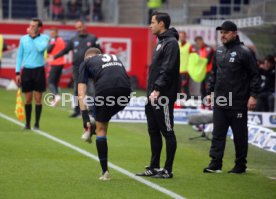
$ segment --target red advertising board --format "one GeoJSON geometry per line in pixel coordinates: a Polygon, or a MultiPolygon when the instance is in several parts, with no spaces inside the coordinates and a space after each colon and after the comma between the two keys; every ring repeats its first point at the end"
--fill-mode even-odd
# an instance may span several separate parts
{"type": "MultiPolygon", "coordinates": [[[[99,40],[104,53],[115,54],[122,60],[128,72],[129,76],[135,76],[138,81],[138,87],[144,89],[146,88],[146,83],[148,67],[150,63],[153,43],[153,38],[150,30],[146,27],[136,27],[114,26],[97,26],[87,25],[87,31],[97,36],[99,40]]],[[[28,23],[13,23],[9,24],[5,23],[0,23],[0,29],[6,43],[10,46],[16,47],[15,49],[7,51],[3,53],[2,65],[0,69],[0,77],[9,78],[15,78],[15,70],[16,48],[18,45],[20,39],[26,32],[26,28],[28,27],[28,23]]],[[[48,33],[50,28],[55,27],[59,28],[62,37],[68,39],[75,34],[74,29],[74,25],[45,24],[43,28],[43,32],[48,33]]],[[[61,87],[67,87],[70,80],[70,63],[72,59],[69,54],[67,57],[68,63],[63,72],[63,75],[60,84],[61,87]]]]}

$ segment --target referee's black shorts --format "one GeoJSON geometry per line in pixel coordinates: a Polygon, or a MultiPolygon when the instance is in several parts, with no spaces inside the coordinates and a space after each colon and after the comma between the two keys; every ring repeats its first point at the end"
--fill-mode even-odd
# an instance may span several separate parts
{"type": "Polygon", "coordinates": [[[107,89],[101,92],[95,96],[95,120],[99,122],[109,122],[112,116],[113,116],[125,108],[130,100],[130,97],[131,89],[125,88],[117,88],[113,89],[107,89]]]}
{"type": "Polygon", "coordinates": [[[46,89],[46,80],[44,67],[36,67],[38,68],[31,69],[27,68],[23,68],[22,72],[21,81],[22,88],[22,92],[32,92],[30,91],[44,92],[46,89]]]}

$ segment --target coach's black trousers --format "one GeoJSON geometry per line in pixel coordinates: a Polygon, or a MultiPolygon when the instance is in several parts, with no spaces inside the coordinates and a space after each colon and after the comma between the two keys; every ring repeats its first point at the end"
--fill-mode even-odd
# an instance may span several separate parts
{"type": "Polygon", "coordinates": [[[212,158],[211,165],[217,167],[222,167],[222,158],[223,158],[226,141],[227,131],[230,126],[233,132],[236,155],[236,159],[235,162],[236,166],[245,170],[247,161],[246,160],[248,149],[248,139],[247,116],[247,109],[242,110],[226,109],[214,107],[213,114],[214,126],[213,133],[213,137],[210,152],[210,157],[212,158]]]}
{"type": "Polygon", "coordinates": [[[166,105],[162,105],[157,103],[152,105],[150,102],[145,106],[145,111],[147,119],[148,129],[149,134],[150,138],[151,150],[151,157],[150,168],[160,168],[160,156],[162,148],[162,134],[166,141],[166,160],[164,168],[171,173],[173,164],[175,153],[177,145],[176,139],[173,128],[174,126],[173,110],[174,102],[170,102],[166,105]]]}
{"type": "Polygon", "coordinates": [[[50,92],[54,94],[55,95],[59,94],[58,93],[58,84],[62,73],[63,65],[55,65],[57,66],[52,66],[50,72],[48,79],[48,85],[50,92]]]}
{"type": "MultiPolygon", "coordinates": [[[[77,67],[73,66],[73,79],[74,91],[74,95],[75,97],[78,96],[78,85],[79,71],[79,67],[77,67]]],[[[80,108],[78,102],[73,102],[76,103],[74,107],[74,109],[75,113],[80,113],[80,108]]]]}

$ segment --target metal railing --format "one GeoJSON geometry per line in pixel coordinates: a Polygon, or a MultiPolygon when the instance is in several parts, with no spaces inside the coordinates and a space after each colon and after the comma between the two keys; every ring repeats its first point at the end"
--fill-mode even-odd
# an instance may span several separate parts
{"type": "Polygon", "coordinates": [[[26,1],[20,0],[0,0],[0,19],[7,19],[11,20],[16,19],[29,19],[33,17],[38,17],[46,21],[58,21],[62,22],[70,20],[75,20],[79,19],[90,22],[91,21],[96,22],[113,23],[117,24],[119,17],[118,15],[119,11],[118,0],[102,0],[102,4],[101,11],[102,19],[96,18],[94,10],[93,5],[94,0],[79,0],[80,6],[77,11],[76,15],[72,17],[69,12],[67,4],[70,0],[62,0],[63,11],[57,16],[53,11],[52,7],[54,0],[30,0],[26,1]]]}
{"type": "MultiPolygon", "coordinates": [[[[208,0],[204,1],[194,0],[168,0],[160,10],[167,12],[171,15],[172,21],[175,25],[195,24],[199,24],[201,19],[239,19],[260,16],[265,23],[276,23],[276,0],[246,0],[240,0],[240,4],[235,4],[236,0],[231,0],[231,4],[221,4],[219,0],[208,0]],[[247,1],[249,1],[249,4],[243,4],[247,1]]],[[[51,7],[54,0],[48,0],[49,3],[45,3],[47,0],[0,0],[0,19],[19,19],[20,17],[23,19],[28,19],[32,16],[30,13],[45,20],[50,20],[64,21],[68,20],[68,15],[67,2],[70,0],[62,0],[64,8],[62,19],[57,19],[53,14],[51,7]]],[[[119,13],[119,9],[122,2],[119,0],[102,0],[102,9],[103,19],[101,22],[113,23],[115,24],[119,23],[119,19],[122,18],[123,12],[119,13]]],[[[82,6],[80,9],[80,13],[78,18],[93,22],[93,4],[94,0],[78,0],[82,2],[82,6]]],[[[141,8],[146,14],[138,17],[146,17],[147,1],[143,0],[144,4],[141,8]]],[[[130,5],[128,9],[132,9],[134,14],[137,8],[130,5]]],[[[147,20],[139,20],[141,21],[145,21],[145,25],[147,20]]],[[[137,22],[129,22],[134,24],[137,22]]],[[[129,4],[131,4],[130,0],[129,4]]]]}
{"type": "Polygon", "coordinates": [[[208,1],[176,0],[171,0],[169,5],[163,7],[161,10],[167,12],[171,15],[172,21],[175,25],[195,24],[199,24],[202,19],[204,20],[231,19],[236,19],[257,17],[261,17],[262,21],[266,23],[276,23],[276,0],[249,0],[248,4],[244,4],[246,0],[241,0],[239,4],[235,4],[235,0],[231,0],[231,4],[221,4],[219,0],[217,1],[208,1]]]}

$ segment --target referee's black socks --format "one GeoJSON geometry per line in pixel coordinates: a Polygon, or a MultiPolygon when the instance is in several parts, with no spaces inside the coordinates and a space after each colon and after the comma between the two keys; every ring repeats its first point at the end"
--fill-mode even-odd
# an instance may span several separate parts
{"type": "Polygon", "coordinates": [[[30,124],[32,109],[32,104],[25,104],[25,108],[26,120],[26,127],[30,128],[30,124]]]}
{"type": "Polygon", "coordinates": [[[102,170],[103,174],[104,173],[108,170],[107,166],[108,167],[107,157],[108,149],[106,136],[97,136],[96,139],[96,145],[98,153],[98,155],[100,162],[102,170]]]}
{"type": "Polygon", "coordinates": [[[39,128],[39,123],[42,110],[42,104],[38,104],[40,105],[36,105],[35,108],[35,114],[36,112],[35,119],[35,125],[34,126],[38,128],[39,128]]]}

